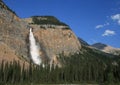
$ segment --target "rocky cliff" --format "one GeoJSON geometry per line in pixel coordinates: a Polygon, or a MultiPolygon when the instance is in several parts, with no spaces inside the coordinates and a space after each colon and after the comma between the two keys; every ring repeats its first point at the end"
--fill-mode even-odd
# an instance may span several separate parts
{"type": "Polygon", "coordinates": [[[58,56],[59,58],[59,54],[68,55],[73,54],[80,51],[81,45],[78,40],[77,38],[70,28],[65,24],[61,22],[56,18],[51,16],[40,16],[23,19],[21,19],[11,10],[1,1],[0,2],[0,49],[3,49],[1,50],[0,51],[0,55],[1,59],[0,60],[4,59],[6,56],[6,59],[4,60],[8,61],[14,59],[21,60],[22,58],[23,62],[25,60],[29,61],[30,60],[29,49],[29,29],[30,27],[33,28],[33,32],[36,39],[37,45],[39,45],[40,49],[40,55],[42,56],[43,62],[44,60],[48,60],[52,61],[57,64],[59,62],[57,59],[58,56]]]}
{"type": "Polygon", "coordinates": [[[71,30],[67,25],[59,21],[54,17],[50,16],[37,16],[36,19],[38,19],[36,24],[36,22],[35,22],[33,17],[24,19],[23,20],[28,22],[29,26],[33,28],[33,32],[37,42],[40,48],[40,53],[43,59],[46,57],[50,60],[51,60],[56,64],[58,63],[57,58],[58,58],[60,54],[67,55],[67,56],[71,54],[73,54],[80,51],[81,45],[78,40],[77,38],[71,30]]]}
{"type": "Polygon", "coordinates": [[[9,61],[13,61],[14,59],[17,60],[24,61],[25,60],[21,58],[24,57],[26,57],[27,60],[28,52],[26,40],[27,34],[28,34],[27,29],[24,28],[27,26],[27,25],[18,18],[20,17],[17,17],[15,13],[10,10],[1,0],[0,3],[0,50],[1,48],[0,53],[1,60],[0,58],[0,60],[9,61]]]}

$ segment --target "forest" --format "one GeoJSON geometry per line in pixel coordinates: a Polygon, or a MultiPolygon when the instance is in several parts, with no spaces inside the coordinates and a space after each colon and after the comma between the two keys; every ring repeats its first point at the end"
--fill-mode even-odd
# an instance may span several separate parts
{"type": "Polygon", "coordinates": [[[0,69],[0,85],[27,85],[46,84],[82,84],[86,83],[90,84],[109,85],[119,85],[120,79],[120,56],[110,56],[109,54],[105,54],[96,50],[91,49],[86,47],[83,47],[80,53],[75,54],[68,57],[63,56],[63,54],[60,55],[59,60],[62,64],[62,68],[60,68],[52,66],[52,68],[50,71],[50,67],[47,63],[44,69],[41,64],[41,66],[37,66],[31,63],[27,69],[24,66],[24,65],[21,67],[19,62],[13,62],[9,63],[1,62],[0,69]]]}

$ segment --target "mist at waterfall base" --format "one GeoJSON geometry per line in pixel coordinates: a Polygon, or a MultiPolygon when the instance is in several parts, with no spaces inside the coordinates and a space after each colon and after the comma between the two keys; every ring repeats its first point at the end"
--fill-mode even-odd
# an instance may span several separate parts
{"type": "Polygon", "coordinates": [[[39,47],[36,45],[36,41],[32,31],[32,28],[30,28],[29,38],[30,46],[30,55],[32,60],[34,64],[41,65],[42,61],[40,57],[39,51],[39,47]]]}

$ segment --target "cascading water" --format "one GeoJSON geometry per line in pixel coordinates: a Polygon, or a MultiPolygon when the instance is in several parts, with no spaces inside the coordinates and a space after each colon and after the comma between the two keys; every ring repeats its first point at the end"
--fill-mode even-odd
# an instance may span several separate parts
{"type": "Polygon", "coordinates": [[[36,44],[36,43],[32,30],[32,28],[30,28],[29,38],[30,44],[30,52],[31,58],[34,63],[38,65],[40,65],[42,61],[40,57],[39,50],[39,48],[36,44]]]}

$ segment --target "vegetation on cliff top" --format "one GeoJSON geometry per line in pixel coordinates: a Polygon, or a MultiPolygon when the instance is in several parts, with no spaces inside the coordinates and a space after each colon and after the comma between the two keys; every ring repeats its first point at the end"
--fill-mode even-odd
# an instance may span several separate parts
{"type": "Polygon", "coordinates": [[[32,16],[33,24],[43,25],[47,25],[45,24],[50,25],[58,25],[69,26],[64,23],[59,21],[56,17],[52,16],[32,16]]]}

